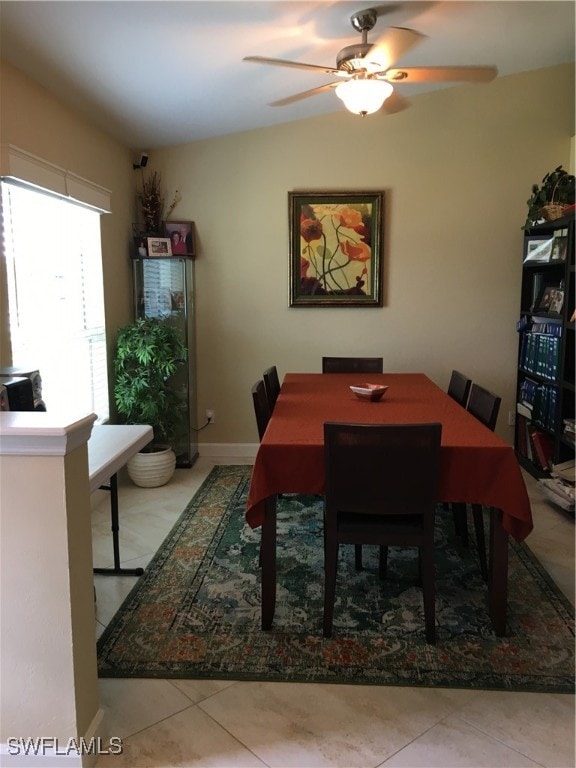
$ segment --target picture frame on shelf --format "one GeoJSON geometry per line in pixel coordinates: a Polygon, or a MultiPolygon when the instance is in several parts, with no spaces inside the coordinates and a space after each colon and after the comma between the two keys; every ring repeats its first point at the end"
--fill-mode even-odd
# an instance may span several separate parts
{"type": "Polygon", "coordinates": [[[172,256],[171,242],[170,238],[160,237],[148,237],[147,239],[148,257],[153,258],[163,258],[172,256]]]}
{"type": "Polygon", "coordinates": [[[134,236],[133,241],[133,251],[132,249],[133,258],[137,259],[146,258],[148,257],[148,250],[147,235],[141,236],[134,236]]]}
{"type": "Polygon", "coordinates": [[[557,315],[561,314],[564,302],[564,290],[557,286],[546,286],[543,290],[537,302],[536,309],[536,313],[543,313],[557,315]]]}
{"type": "Polygon", "coordinates": [[[353,192],[337,191],[315,192],[297,191],[288,193],[289,213],[289,239],[290,307],[381,307],[383,302],[382,253],[384,238],[384,191],[353,192]]]}
{"type": "Polygon", "coordinates": [[[524,237],[524,254],[523,263],[548,263],[551,259],[554,237],[530,236],[524,237]]]}
{"type": "Polygon", "coordinates": [[[195,241],[195,227],[194,222],[188,221],[163,221],[164,233],[171,241],[172,253],[175,256],[181,256],[194,257],[196,254],[195,241]]]}
{"type": "Polygon", "coordinates": [[[567,251],[568,243],[567,230],[559,230],[554,234],[553,243],[551,254],[551,261],[561,262],[565,262],[567,257],[567,251]]]}

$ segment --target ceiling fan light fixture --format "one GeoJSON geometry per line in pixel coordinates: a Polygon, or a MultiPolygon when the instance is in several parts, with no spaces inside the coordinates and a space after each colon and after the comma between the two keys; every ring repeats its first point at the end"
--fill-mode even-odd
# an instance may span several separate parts
{"type": "Polygon", "coordinates": [[[335,90],[336,94],[343,102],[345,106],[350,112],[364,116],[378,111],[382,106],[384,102],[393,92],[393,88],[388,82],[374,79],[351,79],[338,85],[335,90]]]}

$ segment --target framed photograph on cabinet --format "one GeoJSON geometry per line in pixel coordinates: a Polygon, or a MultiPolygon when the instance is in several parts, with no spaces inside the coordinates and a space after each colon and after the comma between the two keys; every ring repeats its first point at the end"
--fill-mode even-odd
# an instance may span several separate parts
{"type": "Polygon", "coordinates": [[[534,236],[527,236],[524,240],[524,263],[546,263],[550,261],[553,243],[554,238],[550,237],[534,236]]]}
{"type": "Polygon", "coordinates": [[[195,233],[194,222],[187,222],[165,221],[163,226],[165,235],[169,238],[171,242],[172,253],[175,257],[181,255],[191,257],[196,256],[195,245],[195,233]]]}
{"type": "Polygon", "coordinates": [[[133,242],[133,248],[132,253],[134,258],[140,259],[141,258],[146,258],[148,254],[147,236],[141,236],[139,237],[134,237],[133,242]]]}
{"type": "Polygon", "coordinates": [[[148,252],[148,256],[151,258],[155,258],[168,257],[172,256],[171,243],[170,238],[149,237],[147,238],[148,252]]]}
{"type": "Polygon", "coordinates": [[[384,192],[289,192],[289,253],[290,291],[289,306],[328,307],[381,307],[383,299],[382,272],[382,258],[384,219],[384,192]]]}

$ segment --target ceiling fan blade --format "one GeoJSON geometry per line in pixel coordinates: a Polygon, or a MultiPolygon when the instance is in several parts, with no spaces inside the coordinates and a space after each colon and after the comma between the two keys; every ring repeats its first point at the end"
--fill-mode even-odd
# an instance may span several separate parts
{"type": "Polygon", "coordinates": [[[334,82],[332,83],[317,87],[271,103],[270,106],[284,106],[293,103],[302,99],[307,98],[332,89],[339,85],[339,82],[334,82]]]}
{"type": "Polygon", "coordinates": [[[385,79],[392,83],[413,83],[462,81],[479,82],[489,82],[497,76],[498,72],[496,67],[465,66],[463,67],[411,67],[390,69],[385,72],[385,79]]]}
{"type": "Polygon", "coordinates": [[[387,114],[394,114],[404,110],[411,106],[410,100],[405,97],[396,90],[394,90],[392,94],[385,100],[381,110],[387,114]]]}
{"type": "Polygon", "coordinates": [[[365,58],[370,61],[377,63],[384,71],[393,66],[406,53],[417,44],[423,40],[426,36],[408,28],[390,27],[384,34],[372,47],[365,58]]]}
{"type": "Polygon", "coordinates": [[[328,74],[338,74],[340,71],[332,67],[325,67],[317,65],[303,63],[280,59],[257,56],[248,56],[243,58],[243,61],[295,68],[318,71],[328,74]]]}

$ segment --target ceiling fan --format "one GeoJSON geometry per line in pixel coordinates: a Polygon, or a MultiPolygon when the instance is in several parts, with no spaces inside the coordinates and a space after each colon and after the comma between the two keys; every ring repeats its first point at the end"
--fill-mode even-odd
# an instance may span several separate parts
{"type": "Polygon", "coordinates": [[[351,26],[362,35],[362,43],[344,47],[336,56],[336,67],[322,66],[259,56],[246,56],[243,61],[310,70],[336,76],[339,80],[273,102],[270,106],[284,106],[314,95],[333,89],[349,111],[363,116],[377,111],[383,106],[388,113],[397,112],[409,106],[408,100],[395,91],[392,84],[402,83],[443,82],[489,82],[497,76],[497,68],[492,66],[395,67],[396,62],[413,47],[426,37],[410,28],[390,27],[374,45],[367,42],[368,32],[374,27],[378,15],[376,9],[368,9],[351,15],[351,26]]]}

